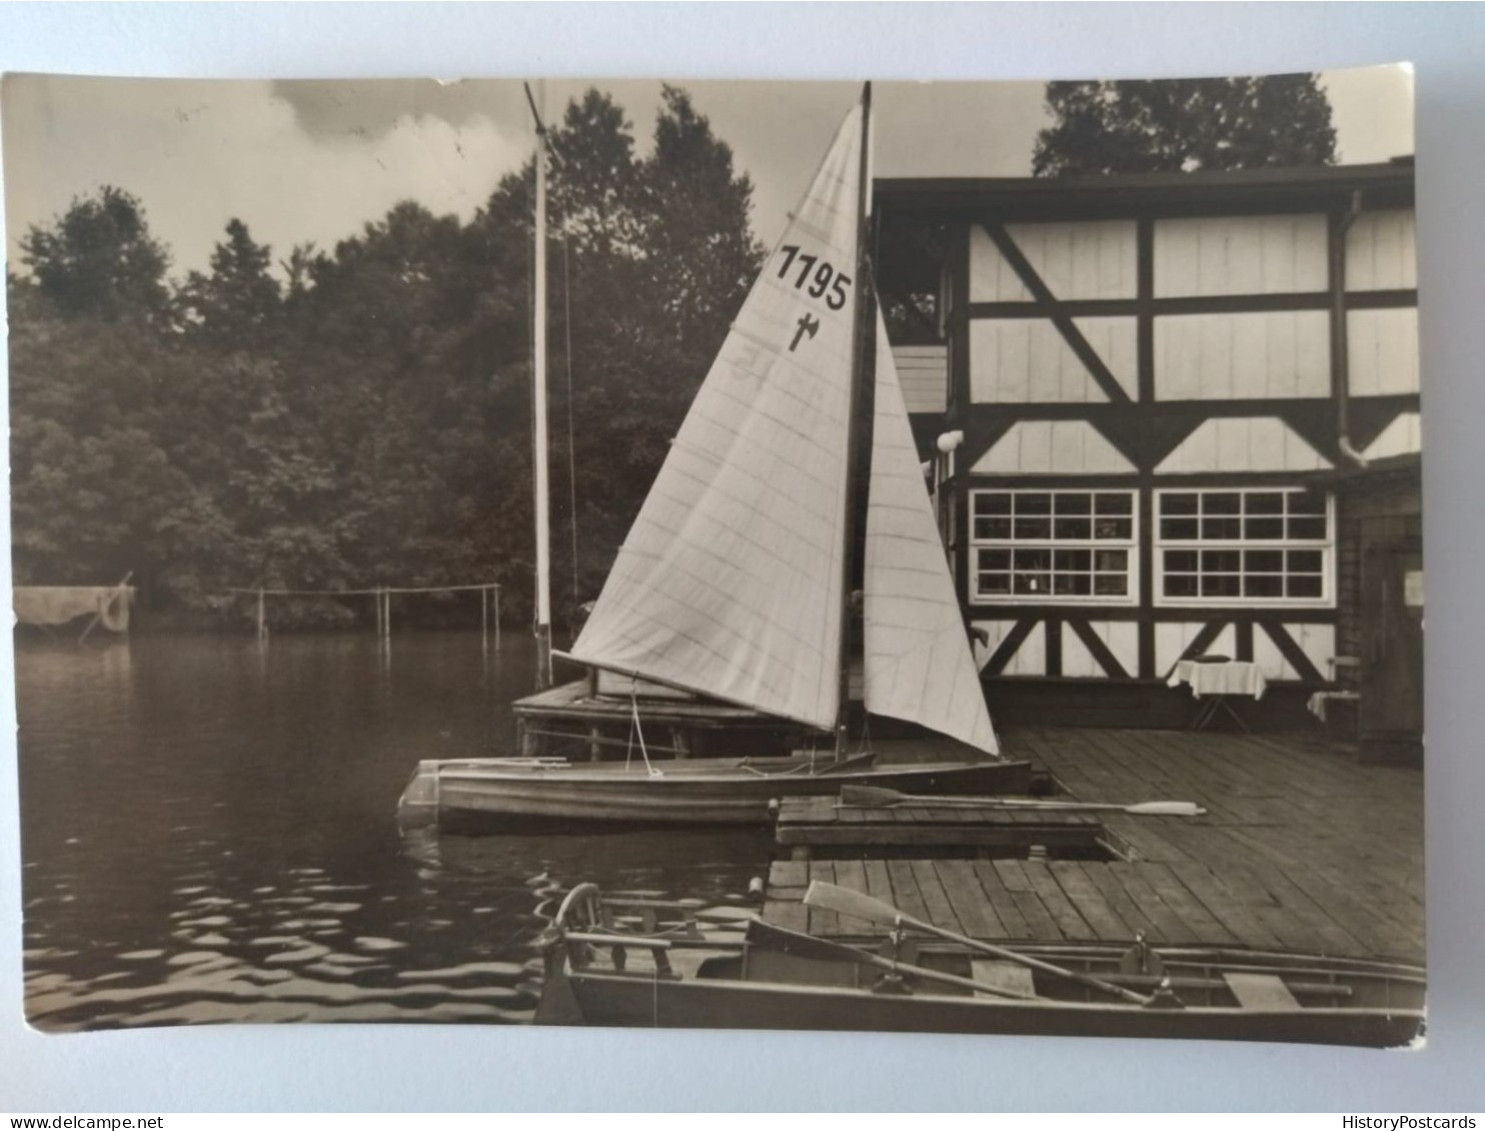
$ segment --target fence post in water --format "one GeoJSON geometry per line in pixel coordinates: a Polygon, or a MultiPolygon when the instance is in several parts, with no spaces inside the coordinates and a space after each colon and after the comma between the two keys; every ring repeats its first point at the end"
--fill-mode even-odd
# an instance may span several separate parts
{"type": "Polygon", "coordinates": [[[489,593],[488,588],[481,588],[481,618],[482,640],[482,650],[488,650],[488,599],[489,593]]]}
{"type": "Polygon", "coordinates": [[[495,650],[500,652],[501,644],[500,619],[500,587],[498,584],[493,587],[494,591],[494,609],[493,611],[494,619],[495,650]]]}
{"type": "Polygon", "coordinates": [[[260,642],[266,639],[267,634],[264,590],[260,587],[258,592],[257,611],[257,637],[260,642]]]}

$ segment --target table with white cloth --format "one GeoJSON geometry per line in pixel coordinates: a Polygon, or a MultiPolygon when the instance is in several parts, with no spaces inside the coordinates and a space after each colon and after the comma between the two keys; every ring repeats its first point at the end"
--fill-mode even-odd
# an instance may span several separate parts
{"type": "Polygon", "coordinates": [[[1168,687],[1178,687],[1185,683],[1191,687],[1192,696],[1203,703],[1191,725],[1192,729],[1203,729],[1211,723],[1219,711],[1225,711],[1245,732],[1249,729],[1233,707],[1231,700],[1242,698],[1261,699],[1267,688],[1266,678],[1256,663],[1249,661],[1214,661],[1182,660],[1175,667],[1168,680],[1168,687]]]}

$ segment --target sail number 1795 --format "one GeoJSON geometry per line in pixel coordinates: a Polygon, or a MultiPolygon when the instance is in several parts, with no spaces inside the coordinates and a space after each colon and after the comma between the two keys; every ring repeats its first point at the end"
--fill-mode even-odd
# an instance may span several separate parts
{"type": "Polygon", "coordinates": [[[786,254],[778,272],[778,277],[787,279],[792,268],[797,264],[800,269],[793,285],[798,289],[807,289],[809,295],[817,299],[824,298],[827,306],[833,310],[840,310],[845,306],[852,281],[850,277],[837,271],[832,265],[816,256],[800,254],[800,247],[796,245],[785,245],[780,249],[786,254]]]}

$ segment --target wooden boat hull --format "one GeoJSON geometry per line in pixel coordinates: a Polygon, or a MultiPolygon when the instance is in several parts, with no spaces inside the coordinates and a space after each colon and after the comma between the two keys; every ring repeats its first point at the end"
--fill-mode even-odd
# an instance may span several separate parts
{"type": "Polygon", "coordinates": [[[648,1027],[794,1029],[1269,1041],[1400,1047],[1423,1034],[1426,984],[1422,967],[1394,961],[1199,945],[1150,948],[1141,938],[1118,944],[1000,940],[995,953],[936,938],[863,936],[823,939],[768,923],[741,909],[605,895],[589,882],[570,889],[555,917],[544,952],[547,977],[537,1023],[648,1027]]]}
{"type": "Polygon", "coordinates": [[[1264,1012],[1231,1007],[1152,1008],[1124,1005],[1046,1001],[1026,1002],[920,993],[905,995],[879,993],[845,987],[757,983],[704,978],[670,980],[582,971],[565,976],[584,1023],[601,1026],[779,1029],[1238,1040],[1352,1045],[1383,1048],[1407,1045],[1423,1032],[1422,1009],[1318,1007],[1289,1012],[1264,1012]]]}
{"type": "Polygon", "coordinates": [[[551,763],[492,760],[420,762],[399,803],[399,819],[410,825],[437,823],[442,827],[492,825],[507,830],[519,822],[566,822],[665,825],[705,824],[762,825],[771,819],[770,803],[785,797],[834,795],[847,783],[875,785],[915,794],[981,794],[1025,792],[1030,782],[1030,766],[1023,762],[908,764],[815,773],[796,759],[753,764],[716,760],[652,761],[653,775],[642,762],[628,767],[618,763],[551,763]]]}

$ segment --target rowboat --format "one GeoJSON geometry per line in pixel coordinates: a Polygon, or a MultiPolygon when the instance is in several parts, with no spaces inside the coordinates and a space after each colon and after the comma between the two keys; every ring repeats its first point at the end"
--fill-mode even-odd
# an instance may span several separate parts
{"type": "Polygon", "coordinates": [[[951,762],[877,766],[869,755],[841,763],[796,758],[652,760],[647,768],[618,762],[575,762],[526,758],[423,761],[401,798],[398,817],[404,827],[437,824],[448,832],[505,831],[563,821],[657,825],[696,824],[767,824],[782,798],[838,794],[844,781],[925,794],[1001,793],[1024,790],[1027,779],[1024,762],[951,762]]]}
{"type": "Polygon", "coordinates": [[[546,953],[547,983],[539,1019],[603,1026],[849,1030],[1265,1041],[1399,1047],[1420,1039],[1424,1029],[1424,970],[1406,963],[1216,946],[1151,947],[1138,937],[1126,945],[1002,943],[917,937],[900,927],[887,936],[824,939],[769,924],[757,917],[710,923],[693,905],[674,903],[640,923],[589,883],[570,891],[554,923],[546,953]]]}
{"type": "Polygon", "coordinates": [[[785,232],[764,265],[698,392],[578,638],[564,656],[590,671],[591,695],[546,692],[514,708],[523,729],[517,757],[421,762],[403,795],[403,816],[444,825],[470,816],[656,822],[758,822],[774,797],[834,793],[848,781],[924,793],[1024,789],[1028,768],[1000,756],[882,319],[871,300],[865,254],[870,86],[842,124],[785,232]],[[886,766],[861,747],[860,721],[869,715],[943,736],[945,756],[886,766]],[[745,758],[653,757],[650,745],[661,734],[680,736],[654,754],[692,753],[690,731],[707,722],[732,726],[744,742],[763,741],[770,728],[794,732],[782,762],[768,760],[773,748],[749,749],[745,758]],[[579,762],[541,745],[558,735],[560,721],[585,757],[579,762]],[[690,710],[697,725],[656,726],[690,710]],[[857,502],[864,489],[866,522],[858,539],[857,502]],[[812,746],[829,746],[831,767],[809,753],[812,746]],[[853,670],[860,672],[860,699],[852,698],[853,670]]]}

